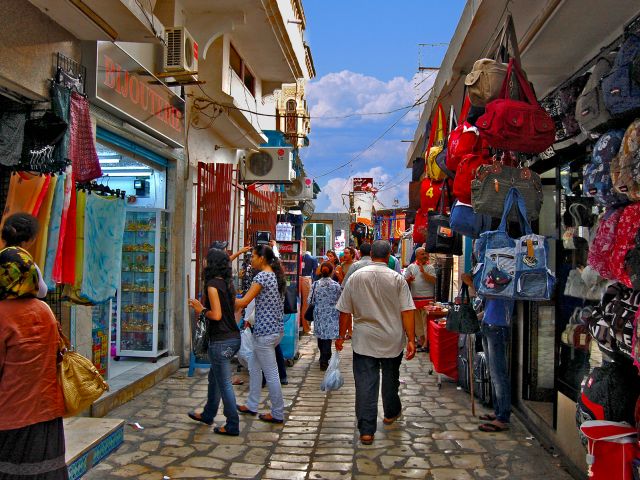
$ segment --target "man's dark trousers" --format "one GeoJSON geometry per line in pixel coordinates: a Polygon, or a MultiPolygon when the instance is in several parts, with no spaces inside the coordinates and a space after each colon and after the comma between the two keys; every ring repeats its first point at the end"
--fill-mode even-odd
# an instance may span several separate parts
{"type": "Polygon", "coordinates": [[[382,372],[382,398],[384,418],[392,418],[400,414],[402,406],[399,396],[399,370],[402,359],[402,353],[394,358],[377,358],[359,354],[354,351],[353,356],[353,369],[356,392],[356,416],[360,435],[371,435],[376,433],[378,409],[378,394],[380,390],[380,372],[382,372]]]}

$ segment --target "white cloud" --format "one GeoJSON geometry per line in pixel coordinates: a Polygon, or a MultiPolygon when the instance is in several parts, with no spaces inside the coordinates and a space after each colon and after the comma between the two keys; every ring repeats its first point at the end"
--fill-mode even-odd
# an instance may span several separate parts
{"type": "MultiPolygon", "coordinates": [[[[387,120],[394,115],[368,115],[339,119],[321,118],[324,117],[340,117],[352,114],[372,113],[385,112],[411,105],[432,85],[435,75],[424,80],[423,74],[417,74],[411,79],[396,77],[386,82],[374,77],[344,70],[336,73],[330,73],[315,81],[311,81],[307,86],[307,99],[310,105],[311,121],[312,127],[331,127],[336,128],[356,122],[387,120]]],[[[417,121],[417,108],[405,117],[404,121],[417,121]]],[[[398,111],[395,118],[403,113],[398,111]]]]}
{"type": "Polygon", "coordinates": [[[348,211],[348,193],[350,192],[352,184],[351,178],[356,177],[373,177],[375,182],[385,182],[376,196],[377,200],[375,204],[377,209],[388,208],[392,208],[394,199],[397,198],[401,206],[407,204],[408,188],[408,179],[402,179],[411,172],[405,169],[400,170],[395,173],[389,173],[379,166],[375,166],[367,171],[360,171],[353,173],[351,177],[334,177],[327,181],[327,183],[321,186],[322,190],[315,202],[317,207],[315,211],[322,212],[339,212],[344,213],[348,211]]]}

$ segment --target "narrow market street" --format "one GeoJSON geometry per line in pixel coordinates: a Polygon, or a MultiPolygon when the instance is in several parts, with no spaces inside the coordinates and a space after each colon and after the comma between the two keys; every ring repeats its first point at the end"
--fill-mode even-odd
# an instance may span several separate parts
{"type": "MultiPolygon", "coordinates": [[[[559,458],[547,453],[517,419],[513,417],[511,431],[499,433],[484,433],[477,430],[478,421],[471,416],[468,395],[448,381],[438,390],[436,375],[429,375],[428,354],[420,353],[410,362],[403,361],[401,369],[401,395],[404,407],[402,418],[391,426],[382,426],[381,417],[373,446],[362,446],[358,440],[354,411],[354,384],[351,372],[351,348],[347,345],[340,361],[346,384],[338,391],[327,395],[318,388],[324,375],[318,368],[318,354],[314,337],[302,337],[300,348],[301,358],[288,371],[289,386],[283,387],[287,409],[284,427],[262,423],[255,417],[241,416],[241,437],[226,437],[215,435],[210,427],[188,420],[187,410],[202,407],[206,396],[207,384],[205,372],[200,370],[190,379],[184,369],[110,413],[109,417],[126,419],[125,443],[84,477],[91,480],[121,478],[152,480],[167,478],[256,478],[298,480],[307,479],[381,479],[414,478],[441,480],[490,479],[530,479],[534,476],[548,480],[571,479],[563,469],[559,458]],[[144,428],[139,430],[131,426],[136,421],[144,428]]],[[[248,393],[248,376],[243,372],[244,385],[234,387],[240,404],[248,393]]],[[[224,417],[218,416],[215,423],[220,424],[224,417]]],[[[476,410],[478,415],[486,411],[481,407],[476,410]]]]}

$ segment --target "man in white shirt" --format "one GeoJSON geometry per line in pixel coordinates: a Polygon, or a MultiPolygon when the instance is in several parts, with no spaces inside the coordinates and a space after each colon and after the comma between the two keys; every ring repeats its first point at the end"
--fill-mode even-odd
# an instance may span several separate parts
{"type": "Polygon", "coordinates": [[[356,414],[361,443],[368,445],[373,442],[377,426],[377,409],[380,386],[380,372],[382,372],[382,400],[384,412],[383,424],[390,425],[400,416],[402,407],[399,395],[399,370],[406,338],[406,359],[411,360],[415,354],[414,319],[413,313],[414,305],[408,285],[402,276],[387,266],[390,253],[390,244],[379,239],[371,247],[372,264],[359,269],[349,279],[336,306],[340,312],[340,338],[335,342],[336,350],[342,351],[345,333],[352,330],[353,368],[356,391],[356,414]]]}
{"type": "MultiPolygon", "coordinates": [[[[418,302],[433,301],[435,296],[436,273],[434,267],[428,263],[428,255],[424,247],[419,247],[416,251],[416,261],[406,268],[404,274],[405,278],[409,284],[414,302],[418,302]]],[[[418,337],[420,345],[417,351],[426,351],[426,311],[422,308],[418,308],[414,311],[415,323],[415,335],[418,337]]]]}

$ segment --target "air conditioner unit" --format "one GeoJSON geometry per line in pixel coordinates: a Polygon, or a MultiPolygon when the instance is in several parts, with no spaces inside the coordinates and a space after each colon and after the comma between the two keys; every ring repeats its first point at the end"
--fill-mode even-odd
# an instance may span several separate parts
{"type": "Polygon", "coordinates": [[[278,147],[261,148],[259,151],[248,154],[246,159],[242,165],[242,183],[248,183],[277,184],[291,184],[296,177],[295,172],[292,167],[292,148],[278,147]]]}
{"type": "Polygon", "coordinates": [[[285,199],[290,200],[313,200],[313,180],[307,177],[303,174],[292,181],[294,182],[284,188],[286,194],[285,199]]]}
{"type": "Polygon", "coordinates": [[[186,78],[193,81],[197,81],[197,75],[193,74],[198,72],[198,45],[185,27],[176,26],[165,30],[165,37],[166,43],[164,51],[163,64],[164,71],[168,73],[173,73],[174,78],[182,80],[186,78]]]}

